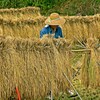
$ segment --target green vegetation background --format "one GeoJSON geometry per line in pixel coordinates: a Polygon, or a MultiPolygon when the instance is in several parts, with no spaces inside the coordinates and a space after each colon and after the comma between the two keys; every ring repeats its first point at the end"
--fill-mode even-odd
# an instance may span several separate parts
{"type": "Polygon", "coordinates": [[[100,13],[100,0],[0,0],[0,9],[5,8],[18,8],[30,6],[36,6],[41,8],[41,14],[46,15],[48,15],[53,12],[58,12],[59,14],[66,15],[92,15],[98,13],[100,13]]]}

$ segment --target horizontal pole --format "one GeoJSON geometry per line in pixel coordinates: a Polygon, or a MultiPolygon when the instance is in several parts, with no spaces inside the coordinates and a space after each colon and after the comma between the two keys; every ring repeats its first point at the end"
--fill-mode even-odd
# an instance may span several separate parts
{"type": "Polygon", "coordinates": [[[85,52],[83,51],[87,52],[91,51],[91,49],[81,49],[77,50],[70,50],[73,52],[85,52]]]}

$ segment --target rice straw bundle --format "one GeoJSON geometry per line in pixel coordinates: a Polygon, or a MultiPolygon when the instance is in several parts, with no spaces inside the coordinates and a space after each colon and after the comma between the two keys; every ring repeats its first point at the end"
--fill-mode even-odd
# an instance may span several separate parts
{"type": "Polygon", "coordinates": [[[100,64],[99,66],[100,61],[100,57],[98,56],[100,56],[100,52],[98,50],[98,45],[100,45],[99,40],[95,38],[90,38],[88,39],[87,40],[87,48],[91,49],[90,50],[90,52],[85,54],[83,58],[84,58],[84,60],[82,68],[82,82],[85,86],[89,87],[88,86],[92,87],[96,87],[100,86],[100,78],[99,80],[100,72],[100,66],[99,68],[100,64]]]}
{"type": "Polygon", "coordinates": [[[99,60],[100,53],[96,50],[98,49],[98,45],[100,45],[99,40],[94,38],[89,38],[87,41],[87,43],[89,47],[90,49],[91,47],[91,52],[90,61],[89,74],[89,79],[91,88],[92,87],[96,87],[100,86],[100,77],[99,79],[100,73],[100,67],[99,62],[100,64],[100,58],[99,60]]]}
{"type": "Polygon", "coordinates": [[[81,72],[81,83],[87,88],[89,85],[89,69],[90,57],[90,53],[85,53],[87,54],[83,54],[83,63],[81,69],[82,67],[81,72]]]}
{"type": "Polygon", "coordinates": [[[43,25],[43,21],[45,20],[45,17],[37,17],[36,19],[30,20],[19,20],[15,21],[9,20],[5,20],[1,19],[0,26],[0,33],[1,31],[0,35],[1,34],[5,36],[19,37],[26,38],[33,38],[33,35],[35,37],[39,37],[39,33],[43,25]]]}
{"type": "MultiPolygon", "coordinates": [[[[27,8],[22,8],[21,10],[17,10],[15,9],[16,13],[17,12],[19,11],[19,15],[22,11],[26,10],[26,15],[25,14],[25,11],[23,15],[23,16],[16,19],[18,20],[7,19],[6,17],[6,19],[2,17],[1,19],[0,17],[0,34],[7,36],[7,34],[14,37],[31,38],[34,36],[35,37],[39,37],[40,30],[43,28],[45,19],[46,19],[46,17],[38,15],[34,16],[35,17],[34,19],[30,17],[25,17],[26,16],[28,11],[29,11],[28,15],[32,17],[31,12],[33,8],[29,8],[31,7],[27,8]],[[23,17],[24,16],[24,18],[23,17]]],[[[66,39],[70,39],[74,41],[78,41],[75,39],[78,39],[80,41],[84,41],[91,36],[91,37],[95,37],[99,39],[100,39],[100,14],[95,14],[97,15],[89,16],[64,16],[66,17],[62,16],[64,17],[66,21],[64,25],[62,26],[64,35],[66,39]]],[[[4,12],[13,12],[14,8],[13,10],[4,10],[4,12]]],[[[0,11],[3,12],[3,10],[0,11]]],[[[33,11],[34,13],[34,10],[33,11]]]]}
{"type": "Polygon", "coordinates": [[[40,9],[37,7],[27,7],[23,8],[17,9],[12,8],[8,9],[0,9],[0,18],[2,18],[6,20],[12,20],[25,19],[23,20],[28,19],[33,19],[37,17],[38,16],[40,16],[40,9]]]}
{"type": "Polygon", "coordinates": [[[100,27],[99,29],[100,25],[100,14],[95,14],[97,15],[89,16],[66,16],[64,17],[66,21],[64,25],[63,24],[64,34],[66,38],[71,38],[72,40],[76,38],[75,37],[81,41],[83,41],[90,37],[91,36],[98,38],[100,38],[100,27]]]}
{"type": "Polygon", "coordinates": [[[63,72],[67,74],[70,79],[71,73],[71,69],[70,65],[68,61],[68,51],[67,53],[65,48],[66,44],[67,43],[62,40],[61,44],[60,42],[59,44],[59,40],[53,40],[49,45],[49,42],[47,43],[46,44],[39,40],[34,40],[18,38],[6,37],[1,37],[0,42],[0,63],[1,61],[0,68],[0,81],[1,79],[0,86],[0,99],[3,100],[4,100],[12,96],[16,95],[14,91],[15,90],[15,86],[17,86],[20,92],[22,100],[23,99],[32,100],[36,99],[40,100],[40,99],[44,100],[45,97],[50,90],[53,92],[53,95],[59,95],[57,94],[61,91],[62,92],[66,91],[67,86],[69,89],[70,87],[68,83],[62,73],[63,72]],[[59,52],[58,50],[59,47],[59,52]]]}

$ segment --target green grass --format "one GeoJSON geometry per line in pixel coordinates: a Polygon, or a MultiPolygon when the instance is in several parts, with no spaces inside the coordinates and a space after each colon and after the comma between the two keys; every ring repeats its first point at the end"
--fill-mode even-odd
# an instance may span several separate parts
{"type": "Polygon", "coordinates": [[[18,8],[30,6],[36,6],[41,8],[41,14],[46,15],[48,15],[53,12],[58,12],[59,14],[66,15],[92,15],[98,13],[100,13],[100,0],[0,0],[0,8],[18,8]]]}
{"type": "MultiPolygon", "coordinates": [[[[77,79],[77,78],[73,80],[73,84],[76,89],[80,95],[82,99],[83,100],[100,100],[100,87],[95,89],[89,88],[87,89],[81,85],[79,79],[77,79]]],[[[72,97],[69,95],[65,93],[63,94],[61,96],[61,94],[57,97],[58,98],[54,100],[80,100],[80,98],[78,96],[72,97]]]]}

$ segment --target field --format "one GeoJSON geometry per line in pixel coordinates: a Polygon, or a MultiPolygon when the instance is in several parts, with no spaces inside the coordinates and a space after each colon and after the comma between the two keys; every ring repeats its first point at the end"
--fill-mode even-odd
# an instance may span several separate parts
{"type": "Polygon", "coordinates": [[[18,95],[15,89],[18,89],[22,100],[45,100],[49,91],[51,91],[53,96],[55,100],[99,100],[100,98],[100,77],[99,79],[100,73],[100,13],[92,16],[63,16],[66,21],[62,27],[65,38],[53,39],[46,36],[39,40],[39,33],[45,24],[43,23],[47,17],[40,15],[40,8],[30,7],[25,8],[17,9],[1,9],[0,12],[0,68],[0,100],[16,100],[18,95]],[[74,97],[69,95],[67,92],[67,89],[72,90],[74,89],[70,83],[71,82],[79,94],[80,99],[78,95],[74,97]]]}

